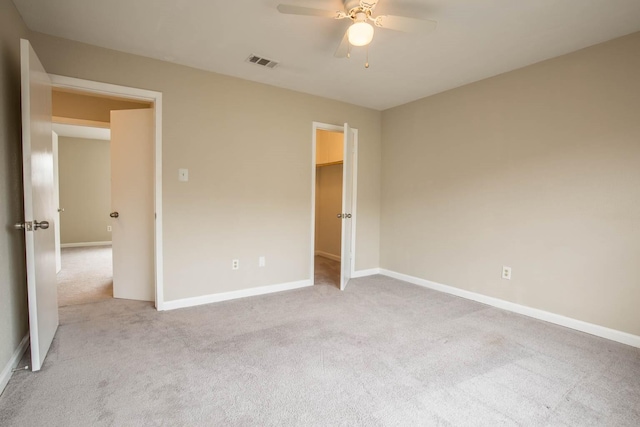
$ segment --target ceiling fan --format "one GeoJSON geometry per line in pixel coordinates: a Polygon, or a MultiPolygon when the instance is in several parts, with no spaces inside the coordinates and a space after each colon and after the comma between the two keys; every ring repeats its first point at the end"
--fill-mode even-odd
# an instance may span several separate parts
{"type": "MultiPolygon", "coordinates": [[[[335,11],[283,4],[279,4],[277,8],[280,13],[298,15],[332,18],[337,20],[348,19],[352,21],[335,53],[335,57],[350,57],[350,46],[365,46],[372,42],[374,34],[374,27],[368,22],[372,22],[375,27],[404,32],[421,34],[434,30],[437,25],[437,21],[400,16],[388,15],[372,16],[379,0],[342,0],[346,11],[335,11]]],[[[364,67],[368,68],[368,61],[364,67]]]]}

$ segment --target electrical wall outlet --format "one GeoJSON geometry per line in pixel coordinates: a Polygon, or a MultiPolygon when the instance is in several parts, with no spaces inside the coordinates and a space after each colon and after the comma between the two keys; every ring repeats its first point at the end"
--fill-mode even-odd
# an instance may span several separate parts
{"type": "Polygon", "coordinates": [[[239,261],[238,259],[234,259],[233,261],[232,259],[232,270],[238,270],[239,268],[239,261]]]}
{"type": "Polygon", "coordinates": [[[265,267],[266,263],[266,260],[264,256],[260,256],[259,259],[259,267],[265,267]]]}
{"type": "Polygon", "coordinates": [[[511,277],[512,271],[511,267],[505,266],[503,266],[502,269],[502,279],[511,280],[511,277]]]}
{"type": "Polygon", "coordinates": [[[107,226],[107,232],[112,232],[112,226],[108,225],[110,226],[107,226]]]}

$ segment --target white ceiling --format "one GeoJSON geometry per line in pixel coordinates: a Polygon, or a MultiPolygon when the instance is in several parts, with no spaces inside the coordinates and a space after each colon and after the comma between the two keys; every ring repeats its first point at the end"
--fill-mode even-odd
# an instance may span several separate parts
{"type": "Polygon", "coordinates": [[[349,22],[315,17],[284,15],[275,10],[278,3],[284,3],[328,9],[342,9],[342,2],[338,0],[120,0],[97,1],[76,0],[13,0],[31,30],[126,52],[178,63],[202,69],[382,110],[640,30],[640,0],[380,0],[375,14],[397,14],[437,20],[439,24],[434,33],[419,36],[377,29],[369,53],[370,69],[364,69],[364,48],[355,48],[351,59],[335,59],[333,54],[349,22]],[[279,61],[280,65],[273,70],[247,63],[245,59],[252,53],[279,61]]]}

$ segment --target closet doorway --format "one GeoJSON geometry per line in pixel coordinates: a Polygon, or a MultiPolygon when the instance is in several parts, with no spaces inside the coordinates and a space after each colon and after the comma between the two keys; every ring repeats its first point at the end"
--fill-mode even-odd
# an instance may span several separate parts
{"type": "Polygon", "coordinates": [[[312,248],[311,279],[315,285],[331,286],[344,291],[353,271],[355,230],[356,156],[357,130],[350,128],[347,123],[343,127],[314,123],[313,134],[313,181],[312,216],[313,220],[312,235],[312,248]]]}

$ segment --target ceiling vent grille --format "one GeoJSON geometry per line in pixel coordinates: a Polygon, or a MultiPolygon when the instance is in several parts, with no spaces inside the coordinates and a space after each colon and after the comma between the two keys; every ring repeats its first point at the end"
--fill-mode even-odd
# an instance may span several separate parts
{"type": "Polygon", "coordinates": [[[258,65],[268,68],[272,69],[276,67],[279,63],[276,61],[261,57],[252,54],[247,58],[246,62],[252,63],[258,65]]]}

